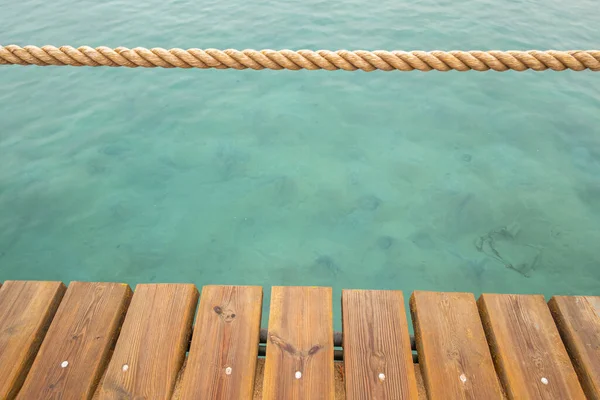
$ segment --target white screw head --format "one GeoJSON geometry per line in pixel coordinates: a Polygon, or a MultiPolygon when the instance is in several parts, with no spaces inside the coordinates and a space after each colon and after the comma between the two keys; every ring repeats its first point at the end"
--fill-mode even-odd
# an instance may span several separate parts
{"type": "Polygon", "coordinates": [[[226,375],[231,375],[232,373],[232,369],[231,367],[227,367],[225,370],[226,375]]]}
{"type": "Polygon", "coordinates": [[[122,366],[122,371],[124,372],[128,371],[129,367],[129,365],[125,364],[122,366]]]}
{"type": "Polygon", "coordinates": [[[64,368],[66,368],[69,364],[69,362],[68,361],[64,361],[61,363],[61,367],[64,368]]]}
{"type": "Polygon", "coordinates": [[[547,385],[549,383],[547,378],[543,377],[542,376],[541,381],[544,385],[547,385]]]}
{"type": "Polygon", "coordinates": [[[295,377],[296,379],[300,379],[302,376],[302,375],[301,371],[296,371],[295,373],[295,377]]]}
{"type": "Polygon", "coordinates": [[[379,372],[378,377],[380,381],[384,381],[385,379],[385,375],[384,373],[380,373],[379,372]]]}
{"type": "Polygon", "coordinates": [[[467,380],[466,376],[463,374],[461,374],[459,378],[461,381],[461,382],[465,383],[467,380]]]}

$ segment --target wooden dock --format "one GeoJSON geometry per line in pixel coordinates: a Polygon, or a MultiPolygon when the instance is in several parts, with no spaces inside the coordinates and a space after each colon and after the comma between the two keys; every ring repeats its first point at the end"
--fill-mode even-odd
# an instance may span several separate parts
{"type": "Polygon", "coordinates": [[[333,331],[332,289],[323,287],[272,287],[268,331],[260,330],[263,290],[255,286],[203,286],[201,296],[193,284],[139,284],[134,293],[126,284],[74,282],[66,288],[61,282],[7,281],[0,288],[0,399],[158,399],[470,399],[600,399],[600,297],[555,296],[547,303],[542,295],[513,295],[483,294],[477,301],[472,293],[414,292],[410,298],[410,312],[414,325],[415,337],[411,339],[402,291],[344,290],[342,296],[343,343],[333,331]]]}

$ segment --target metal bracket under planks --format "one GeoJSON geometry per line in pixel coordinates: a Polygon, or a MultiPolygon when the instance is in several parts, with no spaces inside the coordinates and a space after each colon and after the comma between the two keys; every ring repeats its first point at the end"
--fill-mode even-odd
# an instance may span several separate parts
{"type": "Polygon", "coordinates": [[[8,399],[222,399],[562,399],[600,399],[600,296],[555,296],[547,303],[541,295],[484,294],[477,300],[472,293],[429,292],[417,291],[410,296],[410,309],[415,333],[414,342],[410,334],[403,292],[391,290],[344,290],[341,297],[343,333],[333,333],[333,299],[331,287],[272,287],[268,331],[260,330],[263,290],[260,286],[204,286],[200,293],[194,284],[139,284],[133,292],[127,284],[73,282],[66,288],[61,282],[9,281],[0,286],[0,399],[8,399]]]}

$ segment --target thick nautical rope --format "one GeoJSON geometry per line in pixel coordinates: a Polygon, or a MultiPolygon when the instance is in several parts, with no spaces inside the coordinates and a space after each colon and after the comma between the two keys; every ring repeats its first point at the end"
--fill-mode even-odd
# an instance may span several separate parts
{"type": "Polygon", "coordinates": [[[161,48],[148,49],[140,47],[132,48],[118,47],[114,49],[104,46],[95,48],[84,46],[77,48],[66,46],[57,47],[47,46],[40,47],[8,45],[0,47],[0,65],[77,66],[143,67],[182,68],[250,69],[295,70],[323,70],[370,71],[379,70],[390,71],[394,70],[407,71],[447,71],[451,70],[466,71],[505,71],[509,70],[524,71],[529,69],[539,71],[550,69],[556,71],[572,70],[579,71],[587,70],[600,71],[600,50],[582,50],[560,51],[553,50],[505,51],[389,51],[339,50],[335,51],[323,50],[316,51],[308,50],[249,50],[185,49],[173,48],[168,50],[161,48]]]}

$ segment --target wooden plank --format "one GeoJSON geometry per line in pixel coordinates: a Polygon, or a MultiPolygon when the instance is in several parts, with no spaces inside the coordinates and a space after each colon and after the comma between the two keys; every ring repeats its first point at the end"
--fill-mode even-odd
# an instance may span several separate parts
{"type": "Polygon", "coordinates": [[[264,383],[263,388],[263,398],[267,400],[319,399],[334,399],[333,333],[332,324],[332,288],[314,287],[272,287],[264,383]]]}
{"type": "Polygon", "coordinates": [[[100,283],[72,282],[69,286],[24,384],[19,394],[19,398],[24,400],[37,398],[82,399],[90,399],[93,395],[99,380],[109,360],[109,353],[116,341],[131,295],[131,290],[128,285],[116,283],[100,283]]]}
{"type": "MultiPolygon", "coordinates": [[[[335,361],[334,366],[335,400],[344,400],[346,399],[344,383],[344,363],[335,361]]],[[[265,358],[258,358],[256,367],[254,393],[253,400],[263,400],[263,383],[265,358]]],[[[414,364],[415,374],[417,381],[418,392],[419,392],[418,400],[428,400],[418,364],[414,364]]],[[[171,400],[184,400],[177,392],[177,388],[171,400]]]]}
{"type": "Polygon", "coordinates": [[[594,308],[596,313],[600,318],[600,296],[586,296],[586,299],[590,305],[591,304],[594,308]]]}
{"type": "Polygon", "coordinates": [[[510,399],[585,399],[581,386],[543,296],[539,295],[509,295],[483,294],[478,301],[479,310],[498,373],[510,399]]]}
{"type": "Polygon", "coordinates": [[[502,399],[503,395],[500,383],[495,371],[493,362],[478,311],[474,295],[470,293],[448,293],[415,291],[411,297],[410,306],[414,324],[415,336],[420,366],[428,394],[431,398],[458,399],[502,399]]]}
{"type": "MultiPolygon", "coordinates": [[[[256,365],[255,380],[253,400],[263,400],[263,384],[265,360],[264,358],[258,358],[256,365]]],[[[334,369],[335,393],[335,400],[344,400],[346,399],[344,387],[343,370],[343,362],[334,362],[334,369]]],[[[171,400],[185,400],[181,397],[177,397],[175,394],[171,400]]],[[[418,400],[428,400],[424,397],[418,400]]]]}
{"type": "Polygon", "coordinates": [[[22,281],[6,281],[0,289],[0,399],[13,399],[21,387],[52,319],[64,294],[65,286],[60,282],[22,281]]]}
{"type": "Polygon", "coordinates": [[[600,399],[600,317],[593,304],[600,302],[600,297],[566,296],[555,296],[549,301],[549,306],[562,338],[570,356],[583,388],[588,398],[593,399],[600,399]]]}
{"type": "Polygon", "coordinates": [[[427,394],[421,369],[419,364],[414,364],[415,374],[417,383],[418,395],[418,400],[427,400],[427,394]]]}
{"type": "Polygon", "coordinates": [[[200,398],[207,399],[252,399],[254,390],[254,380],[258,350],[262,305],[262,286],[203,286],[194,333],[182,385],[182,398],[187,399],[200,398]]]}
{"type": "Polygon", "coordinates": [[[417,399],[418,395],[407,321],[402,291],[380,290],[342,290],[342,301],[343,342],[347,399],[417,399]]]}
{"type": "Polygon", "coordinates": [[[106,372],[99,394],[99,399],[168,399],[172,394],[178,373],[183,363],[188,346],[192,323],[198,299],[198,292],[194,284],[140,284],[136,288],[113,355],[106,372]]]}

